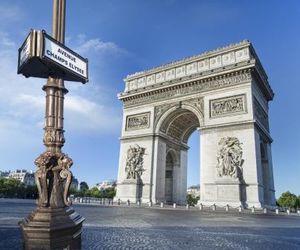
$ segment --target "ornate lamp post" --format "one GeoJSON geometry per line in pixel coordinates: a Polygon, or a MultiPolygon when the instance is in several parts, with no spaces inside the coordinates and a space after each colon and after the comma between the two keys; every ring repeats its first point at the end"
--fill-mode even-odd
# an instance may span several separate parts
{"type": "MultiPolygon", "coordinates": [[[[53,71],[43,89],[46,93],[46,102],[44,136],[43,142],[46,147],[46,151],[39,156],[35,161],[38,169],[35,173],[35,178],[39,193],[39,197],[37,207],[31,214],[20,223],[23,235],[24,249],[81,249],[81,230],[84,219],[69,206],[68,199],[68,192],[72,177],[70,169],[73,163],[72,159],[62,152],[62,148],[65,142],[63,125],[64,95],[68,92],[64,85],[64,79],[57,77],[53,71]]],[[[64,45],[65,31],[65,20],[66,0],[53,0],[53,13],[52,34],[53,38],[64,45]]]]}

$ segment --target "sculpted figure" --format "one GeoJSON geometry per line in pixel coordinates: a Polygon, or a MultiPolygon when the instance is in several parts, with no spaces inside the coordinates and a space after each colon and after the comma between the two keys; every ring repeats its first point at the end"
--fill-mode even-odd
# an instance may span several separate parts
{"type": "Polygon", "coordinates": [[[242,179],[242,164],[243,164],[241,143],[239,141],[236,137],[225,137],[220,140],[219,145],[220,146],[219,150],[217,154],[217,173],[219,177],[226,176],[230,176],[234,178],[242,179]]]}
{"type": "Polygon", "coordinates": [[[127,154],[126,165],[125,170],[127,174],[127,179],[136,179],[136,178],[141,176],[144,170],[143,167],[143,156],[145,152],[145,148],[143,148],[138,145],[134,146],[136,147],[130,147],[127,152],[127,154]]]}
{"type": "Polygon", "coordinates": [[[70,205],[67,199],[68,192],[72,179],[72,174],[70,170],[69,170],[73,163],[72,159],[66,155],[62,153],[54,153],[47,151],[39,156],[35,161],[36,166],[37,165],[38,169],[35,173],[35,179],[39,194],[38,205],[45,207],[51,206],[52,207],[60,207],[65,205],[68,206],[70,205]]]}
{"type": "Polygon", "coordinates": [[[72,159],[67,156],[69,155],[66,155],[62,154],[58,159],[57,164],[58,162],[58,169],[60,172],[59,174],[62,179],[62,180],[66,179],[66,181],[64,185],[63,200],[65,205],[68,206],[71,204],[67,201],[68,192],[72,179],[72,174],[70,170],[69,170],[73,163],[72,159]]]}
{"type": "Polygon", "coordinates": [[[49,191],[48,187],[49,179],[50,178],[49,173],[54,165],[53,159],[54,155],[54,154],[50,152],[46,152],[42,154],[33,162],[37,165],[38,169],[35,173],[35,181],[38,189],[39,197],[38,204],[45,207],[48,206],[49,202],[49,191]]]}

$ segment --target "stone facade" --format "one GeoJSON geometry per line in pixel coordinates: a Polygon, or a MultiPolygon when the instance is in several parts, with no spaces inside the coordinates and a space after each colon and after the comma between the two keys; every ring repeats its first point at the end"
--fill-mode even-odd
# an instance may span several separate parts
{"type": "Polygon", "coordinates": [[[125,91],[119,94],[119,98],[124,104],[123,119],[117,187],[117,198],[125,201],[129,199],[133,202],[164,202],[184,204],[186,202],[187,176],[188,138],[197,128],[199,132],[200,144],[200,177],[201,203],[208,205],[212,204],[251,207],[275,206],[275,196],[271,152],[271,144],[272,140],[269,133],[268,112],[268,102],[272,100],[273,93],[265,73],[251,43],[246,41],[226,47],[131,75],[125,79],[125,91]],[[128,178],[128,152],[137,147],[143,150],[142,159],[138,157],[132,159],[135,165],[142,160],[142,165],[140,174],[134,174],[135,178],[128,178]]]}

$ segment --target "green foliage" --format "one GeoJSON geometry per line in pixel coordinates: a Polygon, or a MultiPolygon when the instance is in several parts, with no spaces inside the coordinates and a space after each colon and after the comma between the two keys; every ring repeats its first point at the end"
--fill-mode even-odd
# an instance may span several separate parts
{"type": "Polygon", "coordinates": [[[0,177],[0,197],[5,198],[37,198],[37,190],[36,186],[26,186],[18,180],[11,178],[6,178],[0,177]]]}
{"type": "Polygon", "coordinates": [[[110,199],[114,198],[114,197],[116,194],[116,190],[113,186],[112,188],[108,188],[102,191],[102,195],[101,195],[102,197],[100,198],[112,198],[110,199]]]}
{"type": "Polygon", "coordinates": [[[187,204],[191,206],[195,206],[199,200],[200,198],[200,196],[198,196],[196,197],[191,194],[187,194],[186,200],[187,198],[187,204]]]}
{"type": "Polygon", "coordinates": [[[69,193],[75,196],[76,197],[87,197],[104,198],[113,198],[116,194],[116,190],[114,187],[110,188],[108,188],[105,190],[100,191],[97,187],[94,187],[90,189],[82,188],[82,189],[78,191],[70,189],[69,193]]]}
{"type": "Polygon", "coordinates": [[[289,208],[291,209],[295,209],[300,207],[300,196],[297,197],[296,195],[288,191],[283,193],[282,193],[278,200],[277,199],[277,204],[281,207],[289,208]]]}

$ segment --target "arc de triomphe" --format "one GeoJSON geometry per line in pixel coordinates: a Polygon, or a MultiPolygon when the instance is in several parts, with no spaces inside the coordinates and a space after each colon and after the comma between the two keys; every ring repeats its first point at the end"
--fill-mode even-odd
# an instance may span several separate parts
{"type": "Polygon", "coordinates": [[[117,193],[116,197],[123,201],[140,202],[162,202],[182,204],[186,203],[188,140],[189,136],[198,128],[200,139],[200,184],[201,194],[200,202],[205,205],[225,205],[251,207],[275,206],[275,196],[271,150],[271,139],[269,131],[268,102],[272,100],[274,95],[265,72],[253,47],[249,41],[242,42],[148,70],[129,75],[125,80],[125,90],[118,95],[124,106],[119,165],[117,193]]]}

